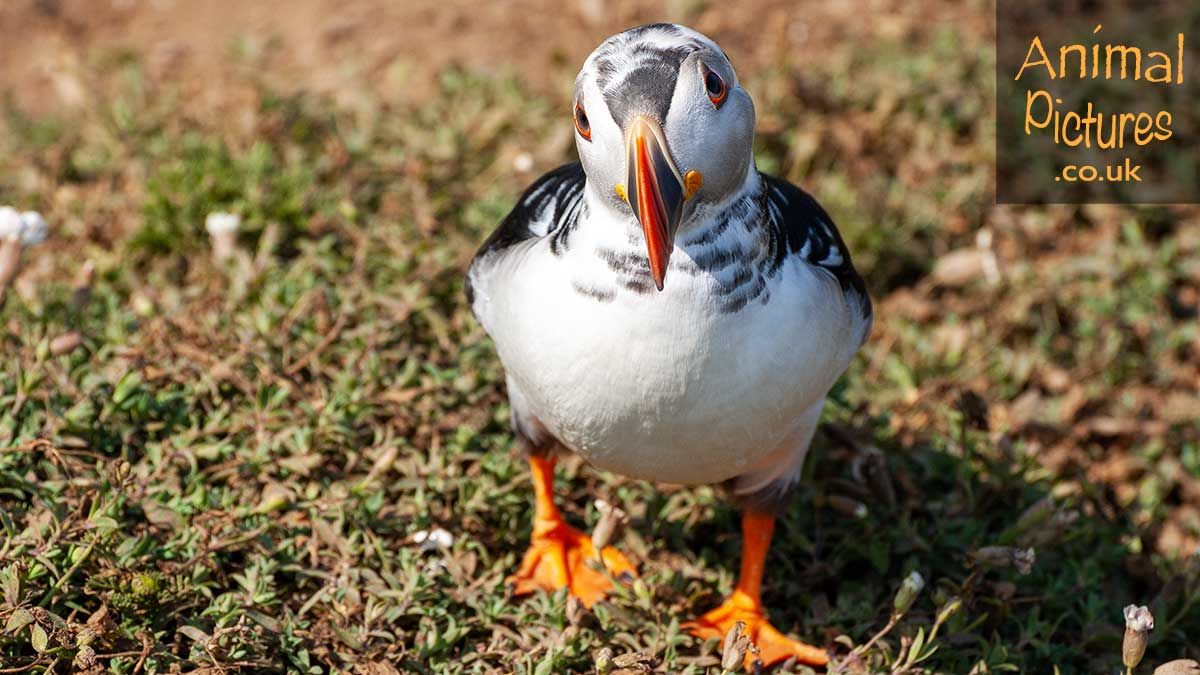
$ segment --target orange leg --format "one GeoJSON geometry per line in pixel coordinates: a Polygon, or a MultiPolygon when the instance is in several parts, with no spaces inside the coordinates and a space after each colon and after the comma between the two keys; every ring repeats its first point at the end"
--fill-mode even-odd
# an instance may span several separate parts
{"type": "Polygon", "coordinates": [[[716,638],[723,639],[732,626],[739,620],[746,623],[745,633],[759,650],[758,655],[747,651],[745,666],[750,671],[757,660],[765,667],[794,656],[800,661],[812,665],[825,665],[829,659],[824,650],[786,637],[767,621],[761,601],[761,585],[764,569],[764,563],[773,533],[775,518],[771,515],[747,513],[743,517],[743,550],[741,570],[738,583],[732,595],[720,606],[684,626],[692,635],[702,639],[716,638]]]}
{"type": "MultiPolygon", "coordinates": [[[[519,569],[508,581],[513,587],[515,595],[525,595],[540,589],[551,591],[566,587],[589,608],[611,590],[612,584],[605,574],[588,566],[588,561],[596,559],[596,551],[589,536],[567,524],[554,503],[553,490],[555,457],[532,456],[530,461],[535,491],[535,510],[532,540],[519,569]]],[[[633,565],[614,547],[605,547],[601,553],[605,568],[615,577],[632,579],[636,574],[633,565]]]]}

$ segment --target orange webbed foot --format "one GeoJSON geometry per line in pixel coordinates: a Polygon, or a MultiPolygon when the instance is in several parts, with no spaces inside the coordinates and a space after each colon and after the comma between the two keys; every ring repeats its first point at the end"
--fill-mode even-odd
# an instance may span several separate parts
{"type": "Polygon", "coordinates": [[[514,590],[514,595],[525,595],[540,589],[552,591],[565,587],[587,607],[604,598],[613,588],[609,576],[630,581],[637,576],[635,568],[624,555],[610,545],[601,550],[604,567],[608,574],[592,567],[598,563],[595,548],[589,536],[559,520],[537,522],[531,543],[518,571],[507,580],[514,590]]]}
{"type": "Polygon", "coordinates": [[[683,626],[690,634],[701,639],[715,638],[721,641],[738,620],[745,623],[744,634],[758,650],[757,654],[750,650],[746,654],[744,667],[751,671],[756,661],[760,661],[762,666],[766,667],[795,656],[798,661],[815,666],[828,664],[828,655],[823,649],[789,638],[772,626],[766,618],[761,605],[740,591],[735,591],[733,595],[720,606],[683,626]]]}

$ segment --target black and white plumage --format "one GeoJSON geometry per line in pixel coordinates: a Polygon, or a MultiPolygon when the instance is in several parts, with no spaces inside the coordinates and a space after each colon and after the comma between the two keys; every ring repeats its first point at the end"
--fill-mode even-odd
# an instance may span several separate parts
{"type": "Polygon", "coordinates": [[[494,341],[506,369],[515,431],[536,450],[560,446],[580,454],[599,467],[642,479],[687,484],[728,482],[736,496],[775,508],[797,480],[826,396],[870,331],[873,311],[865,287],[832,220],[810,195],[786,181],[758,173],[751,156],[754,109],[722,51],[704,35],[678,26],[660,24],[627,31],[607,41],[589,57],[576,83],[577,142],[582,162],[556,168],[533,184],[478,252],[468,273],[468,294],[475,314],[494,341]],[[671,198],[670,189],[650,191],[645,185],[689,191],[693,172],[702,184],[665,218],[640,214],[671,198]],[[635,176],[633,156],[644,146],[644,168],[635,176]],[[577,116],[586,105],[586,137],[577,116]],[[656,252],[654,239],[667,239],[656,252]]]}

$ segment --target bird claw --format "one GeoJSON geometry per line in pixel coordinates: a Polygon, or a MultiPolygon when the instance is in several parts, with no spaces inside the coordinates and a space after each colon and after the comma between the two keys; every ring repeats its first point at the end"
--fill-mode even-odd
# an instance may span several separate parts
{"type": "Polygon", "coordinates": [[[746,652],[744,666],[747,671],[758,672],[764,668],[794,656],[798,661],[815,666],[828,664],[828,655],[823,649],[789,638],[772,626],[765,616],[761,607],[755,603],[747,602],[745,596],[737,593],[720,606],[683,626],[691,635],[701,639],[723,639],[736,622],[741,621],[745,624],[744,633],[758,650],[756,654],[752,649],[746,652]]]}
{"type": "Polygon", "coordinates": [[[603,568],[598,564],[595,547],[589,536],[560,520],[545,527],[537,527],[532,540],[518,571],[506,580],[516,596],[526,595],[540,589],[551,592],[565,587],[588,608],[606,596],[613,588],[609,574],[621,581],[632,581],[637,575],[634,567],[622,553],[608,545],[601,550],[603,568]]]}

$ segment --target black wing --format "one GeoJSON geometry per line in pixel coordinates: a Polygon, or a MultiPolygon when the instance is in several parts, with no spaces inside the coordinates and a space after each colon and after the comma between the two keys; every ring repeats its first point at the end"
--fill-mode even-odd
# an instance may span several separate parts
{"type": "Polygon", "coordinates": [[[545,174],[528,188],[511,211],[483,244],[476,255],[477,259],[490,253],[506,248],[527,239],[561,233],[573,225],[581,206],[585,175],[579,161],[563,165],[545,174]]]}
{"type": "MultiPolygon", "coordinates": [[[[472,261],[472,268],[482,259],[529,239],[551,236],[551,251],[557,256],[569,245],[569,236],[584,207],[583,190],[586,178],[581,163],[576,162],[563,165],[543,175],[528,188],[511,211],[484,242],[472,261]]],[[[469,305],[474,303],[472,284],[468,274],[465,290],[469,305]]]]}
{"type": "Polygon", "coordinates": [[[767,186],[767,205],[771,223],[780,244],[775,247],[775,266],[781,265],[785,257],[794,255],[802,258],[809,264],[828,271],[836,279],[849,300],[857,302],[864,319],[871,320],[873,315],[872,305],[863,280],[854,268],[849,251],[830,217],[811,195],[786,180],[762,174],[767,186]]]}

